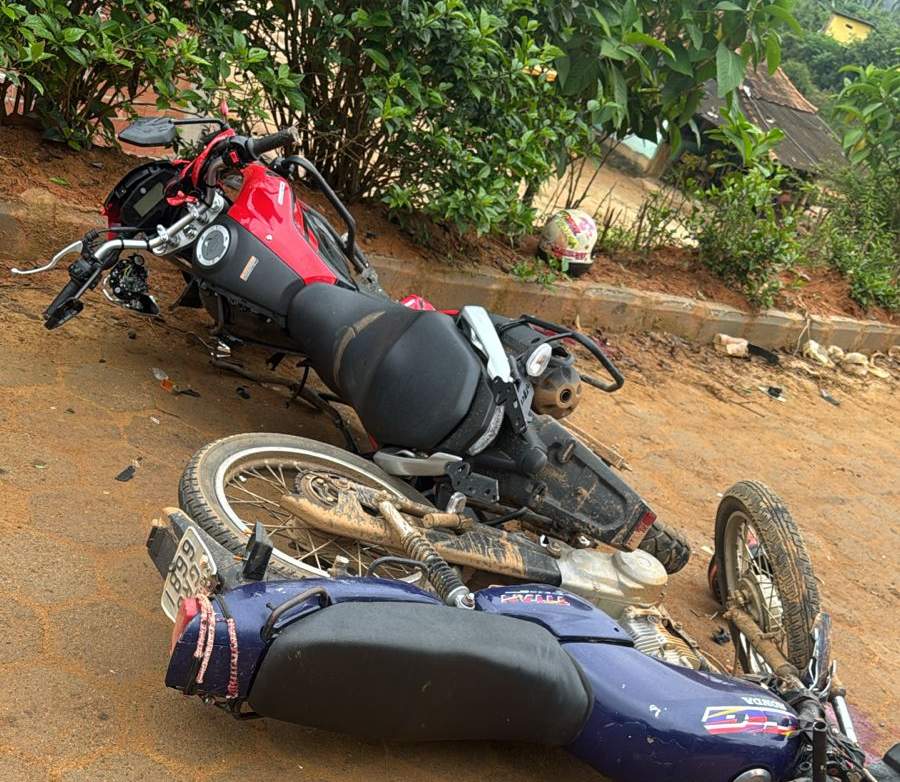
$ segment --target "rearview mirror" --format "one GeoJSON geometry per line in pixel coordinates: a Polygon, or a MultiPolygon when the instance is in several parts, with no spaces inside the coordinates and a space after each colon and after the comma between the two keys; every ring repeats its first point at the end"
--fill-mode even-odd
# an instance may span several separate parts
{"type": "Polygon", "coordinates": [[[150,118],[142,118],[135,121],[123,130],[118,136],[119,140],[139,147],[170,146],[175,140],[177,133],[174,121],[168,117],[154,117],[150,118]]]}

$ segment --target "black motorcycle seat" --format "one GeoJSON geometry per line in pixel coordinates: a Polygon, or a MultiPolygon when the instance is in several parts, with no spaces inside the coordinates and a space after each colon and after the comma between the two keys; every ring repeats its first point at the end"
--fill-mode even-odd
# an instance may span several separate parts
{"type": "Polygon", "coordinates": [[[471,409],[483,367],[474,351],[449,316],[438,312],[413,310],[390,300],[332,285],[311,284],[296,294],[288,310],[287,327],[290,335],[322,380],[356,411],[366,429],[379,444],[429,450],[447,438],[471,409]]]}
{"type": "Polygon", "coordinates": [[[547,630],[533,623],[497,615],[435,605],[347,602],[324,608],[287,626],[271,643],[249,693],[249,704],[258,714],[294,723],[372,738],[405,741],[459,740],[513,740],[560,746],[575,740],[587,718],[592,697],[576,663],[547,630]]]}

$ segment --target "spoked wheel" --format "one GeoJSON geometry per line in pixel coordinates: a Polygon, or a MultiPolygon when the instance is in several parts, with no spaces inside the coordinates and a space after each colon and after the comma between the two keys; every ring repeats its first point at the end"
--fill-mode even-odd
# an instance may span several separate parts
{"type": "MultiPolygon", "coordinates": [[[[820,608],[818,589],[802,536],[787,507],[777,496],[761,483],[747,481],[736,484],[725,494],[717,511],[715,563],[723,605],[736,604],[753,617],[758,626],[775,642],[788,661],[802,671],[807,667],[813,654],[813,625],[820,608]]],[[[739,663],[745,673],[766,675],[773,671],[742,633],[732,623],[730,628],[739,663]]]]}
{"type": "MultiPolygon", "coordinates": [[[[371,562],[392,552],[382,547],[328,534],[308,526],[280,506],[279,498],[293,492],[297,476],[308,470],[378,488],[424,503],[426,499],[408,485],[388,475],[371,462],[341,449],[309,439],[279,434],[243,434],[222,439],[205,446],[191,460],[183,473],[179,488],[180,506],[212,537],[235,554],[242,554],[256,522],[264,524],[275,546],[269,567],[285,577],[327,577],[338,556],[348,559],[347,571],[352,575],[364,575],[371,562]]],[[[378,571],[380,575],[402,578],[414,577],[414,572],[399,565],[378,571]]]]}

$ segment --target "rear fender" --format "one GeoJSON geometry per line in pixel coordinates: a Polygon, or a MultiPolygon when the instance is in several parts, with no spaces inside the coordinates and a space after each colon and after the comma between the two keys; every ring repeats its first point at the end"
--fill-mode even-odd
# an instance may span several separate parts
{"type": "MultiPolygon", "coordinates": [[[[497,479],[502,503],[518,507],[524,505],[551,520],[553,528],[549,531],[565,540],[570,540],[581,533],[595,540],[624,549],[636,549],[655,516],[639,494],[629,486],[598,456],[583,444],[559,422],[548,416],[537,416],[532,425],[547,452],[547,463],[534,478],[514,472],[502,472],[479,467],[479,471],[497,479]]],[[[492,449],[501,451],[510,458],[511,463],[517,463],[519,451],[528,444],[505,427],[492,449]]]]}

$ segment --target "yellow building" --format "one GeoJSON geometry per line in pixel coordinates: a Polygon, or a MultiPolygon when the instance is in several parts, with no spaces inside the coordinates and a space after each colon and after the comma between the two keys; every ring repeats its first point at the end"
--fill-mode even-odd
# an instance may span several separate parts
{"type": "Polygon", "coordinates": [[[832,12],[831,16],[824,28],[823,32],[843,44],[847,44],[857,41],[865,40],[874,28],[872,24],[861,19],[838,12],[832,12]]]}

